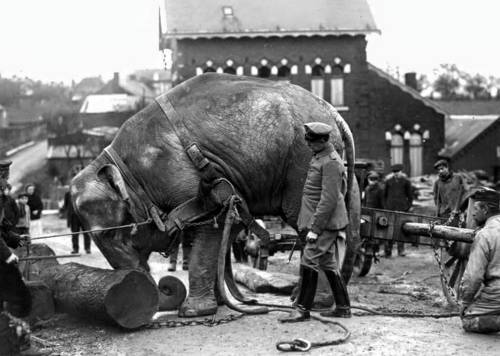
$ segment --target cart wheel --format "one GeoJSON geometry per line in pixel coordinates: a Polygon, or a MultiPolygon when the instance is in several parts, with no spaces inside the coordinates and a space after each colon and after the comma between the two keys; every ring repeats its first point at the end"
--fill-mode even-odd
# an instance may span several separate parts
{"type": "Polygon", "coordinates": [[[443,264],[443,270],[445,276],[441,275],[441,283],[443,292],[449,304],[454,306],[458,305],[456,300],[460,299],[460,285],[467,263],[467,258],[462,258],[450,256],[441,248],[441,260],[443,264]]]}
{"type": "Polygon", "coordinates": [[[362,277],[366,276],[369,272],[372,265],[373,259],[373,257],[364,253],[359,253],[356,258],[355,266],[355,270],[358,276],[362,277]]]}

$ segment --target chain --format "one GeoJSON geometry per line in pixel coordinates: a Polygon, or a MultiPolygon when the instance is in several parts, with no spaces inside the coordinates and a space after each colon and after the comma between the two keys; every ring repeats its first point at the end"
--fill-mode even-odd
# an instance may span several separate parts
{"type": "Polygon", "coordinates": [[[233,314],[229,314],[228,316],[218,319],[215,318],[215,314],[212,318],[207,318],[200,320],[188,320],[184,321],[174,320],[157,320],[153,321],[145,327],[149,329],[170,328],[182,327],[191,326],[204,326],[211,327],[215,326],[229,323],[233,321],[241,319],[245,314],[238,314],[240,315],[233,314]]]}
{"type": "MultiPolygon", "coordinates": [[[[440,270],[440,274],[445,286],[448,293],[455,304],[459,304],[458,297],[454,289],[450,287],[446,271],[444,270],[441,258],[438,252],[438,243],[432,239],[432,232],[435,225],[435,221],[432,221],[430,224],[429,234],[431,238],[434,255],[440,270]]],[[[450,226],[458,215],[458,226],[463,227],[465,223],[464,213],[460,212],[452,211],[447,221],[442,225],[450,226]]],[[[450,247],[449,241],[445,240],[446,248],[450,247]]],[[[442,252],[442,246],[441,249],[442,252]]]]}

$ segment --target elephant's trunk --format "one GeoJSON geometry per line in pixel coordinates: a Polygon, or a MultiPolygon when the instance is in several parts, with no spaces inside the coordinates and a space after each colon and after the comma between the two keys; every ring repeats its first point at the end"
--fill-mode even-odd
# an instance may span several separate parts
{"type": "Polygon", "coordinates": [[[226,217],[222,236],[222,240],[218,258],[217,281],[217,286],[219,294],[225,304],[230,308],[239,312],[247,314],[264,314],[269,312],[268,308],[263,307],[249,308],[243,308],[233,303],[228,297],[226,293],[224,280],[225,278],[225,266],[228,249],[230,241],[230,233],[235,217],[233,208],[234,204],[234,195],[231,199],[226,217]]]}
{"type": "Polygon", "coordinates": [[[335,118],[336,123],[341,133],[342,139],[344,143],[347,161],[347,183],[346,202],[346,206],[350,208],[350,203],[352,194],[352,190],[354,183],[354,175],[355,153],[354,139],[351,131],[347,123],[339,113],[336,113],[335,118]]]}

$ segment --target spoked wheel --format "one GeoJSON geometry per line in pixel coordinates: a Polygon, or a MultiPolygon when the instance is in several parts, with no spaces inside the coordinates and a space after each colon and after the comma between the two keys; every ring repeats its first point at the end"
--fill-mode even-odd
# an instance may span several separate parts
{"type": "Polygon", "coordinates": [[[460,285],[467,263],[467,258],[464,258],[451,256],[441,247],[441,256],[442,266],[443,270],[441,274],[441,283],[443,292],[447,300],[450,305],[458,305],[458,301],[460,297],[460,285]]]}
{"type": "Polygon", "coordinates": [[[357,254],[354,267],[354,272],[357,276],[362,277],[366,276],[369,272],[371,268],[373,261],[373,256],[368,254],[363,250],[357,254]]]}

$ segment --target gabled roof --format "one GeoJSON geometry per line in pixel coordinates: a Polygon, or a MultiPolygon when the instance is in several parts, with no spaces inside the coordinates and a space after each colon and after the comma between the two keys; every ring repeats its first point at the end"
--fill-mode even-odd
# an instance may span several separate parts
{"type": "Polygon", "coordinates": [[[472,115],[476,116],[485,115],[493,115],[500,116],[500,100],[453,100],[449,101],[441,100],[437,101],[436,99],[435,103],[441,107],[448,113],[451,115],[472,115]]]}
{"type": "Polygon", "coordinates": [[[387,73],[380,69],[369,63],[368,64],[368,69],[376,74],[380,77],[388,81],[392,84],[398,87],[403,91],[411,95],[414,99],[421,101],[425,105],[433,109],[437,112],[447,117],[448,115],[440,106],[435,104],[432,100],[422,96],[418,91],[412,88],[397,80],[387,73]]]}
{"type": "Polygon", "coordinates": [[[84,78],[78,83],[74,86],[73,91],[78,92],[82,92],[88,94],[89,94],[98,90],[104,85],[104,82],[100,76],[96,77],[88,77],[84,78]]]}
{"type": "Polygon", "coordinates": [[[135,80],[131,80],[127,78],[123,79],[120,77],[116,77],[107,83],[99,90],[94,94],[125,94],[138,97],[142,97],[150,99],[154,99],[156,96],[153,90],[145,84],[135,80]]]}
{"type": "MultiPolygon", "coordinates": [[[[165,5],[165,13],[160,14],[165,19],[166,25],[162,30],[164,38],[190,38],[260,37],[280,36],[351,35],[366,34],[376,32],[380,32],[377,28],[366,0],[218,0],[163,0],[165,5]],[[224,11],[233,13],[225,16],[224,11]]],[[[169,45],[160,43],[161,49],[169,45]]]]}
{"type": "Polygon", "coordinates": [[[487,116],[465,116],[455,116],[455,118],[447,118],[445,122],[445,147],[439,152],[439,156],[444,157],[451,158],[472,142],[483,132],[497,123],[500,123],[500,115],[494,116],[491,115],[487,116]]]}

